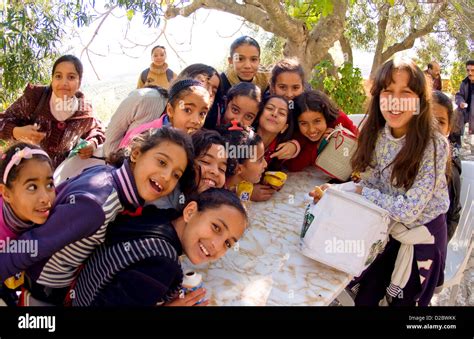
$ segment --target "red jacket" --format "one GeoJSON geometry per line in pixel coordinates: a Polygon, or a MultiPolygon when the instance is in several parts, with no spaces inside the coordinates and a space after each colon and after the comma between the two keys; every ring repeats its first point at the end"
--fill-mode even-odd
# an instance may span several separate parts
{"type": "MultiPolygon", "coordinates": [[[[299,130],[295,133],[294,137],[300,144],[301,150],[298,156],[285,162],[285,167],[290,171],[300,171],[309,166],[313,166],[315,162],[318,155],[317,151],[318,149],[318,142],[313,142],[301,134],[299,130]]],[[[335,128],[337,124],[342,124],[343,127],[349,130],[357,136],[358,132],[357,126],[355,126],[351,120],[344,112],[340,111],[339,117],[332,123],[328,124],[328,128],[335,128]]]]}

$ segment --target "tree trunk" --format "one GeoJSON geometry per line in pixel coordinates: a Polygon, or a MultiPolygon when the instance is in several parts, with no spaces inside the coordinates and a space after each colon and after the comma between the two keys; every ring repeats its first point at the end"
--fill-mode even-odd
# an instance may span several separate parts
{"type": "Polygon", "coordinates": [[[352,49],[350,43],[350,41],[342,34],[340,39],[339,40],[343,54],[344,54],[344,62],[347,62],[353,65],[353,54],[352,49]]]}
{"type": "Polygon", "coordinates": [[[425,25],[421,29],[412,28],[408,36],[402,41],[394,44],[383,50],[386,34],[386,30],[388,21],[389,9],[388,5],[384,4],[380,12],[381,14],[381,18],[378,23],[378,39],[370,76],[373,80],[378,69],[383,63],[391,58],[395,53],[412,48],[414,45],[416,39],[428,34],[433,30],[433,26],[439,21],[443,13],[447,9],[448,5],[447,0],[444,0],[438,9],[434,11],[431,17],[425,25]]]}
{"type": "Polygon", "coordinates": [[[325,17],[321,17],[315,26],[309,31],[306,27],[306,23],[290,16],[280,2],[272,0],[243,0],[243,6],[234,1],[216,0],[194,0],[190,5],[178,8],[173,6],[168,7],[165,13],[167,19],[173,18],[179,15],[188,16],[200,8],[214,9],[234,14],[242,17],[248,21],[258,25],[267,31],[275,34],[285,39],[284,55],[290,57],[294,56],[298,58],[305,72],[309,75],[316,64],[323,60],[328,51],[343,33],[348,0],[334,0],[333,5],[333,12],[325,17]]]}

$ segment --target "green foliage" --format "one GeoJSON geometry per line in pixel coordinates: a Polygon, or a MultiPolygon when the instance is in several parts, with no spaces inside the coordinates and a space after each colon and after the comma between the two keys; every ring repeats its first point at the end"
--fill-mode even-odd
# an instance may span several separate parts
{"type": "Polygon", "coordinates": [[[268,66],[275,64],[278,61],[284,58],[283,52],[285,40],[282,38],[275,35],[272,35],[268,40],[264,40],[261,57],[261,65],[268,66]]]}
{"type": "Polygon", "coordinates": [[[15,3],[6,5],[0,9],[0,62],[2,73],[0,93],[1,108],[5,108],[6,104],[14,100],[28,81],[43,83],[48,80],[48,72],[44,71],[56,54],[56,47],[63,32],[60,21],[56,17],[55,13],[48,2],[40,2],[36,4],[32,2],[27,2],[23,4],[15,3]]]}
{"type": "Polygon", "coordinates": [[[289,15],[304,22],[309,30],[317,23],[321,16],[325,17],[329,15],[333,12],[334,5],[333,4],[333,0],[286,0],[285,5],[288,11],[289,15]]]}
{"type": "Polygon", "coordinates": [[[437,61],[440,65],[442,74],[446,72],[449,65],[448,53],[443,47],[436,39],[433,35],[429,35],[421,38],[420,45],[417,50],[417,55],[414,59],[415,61],[422,70],[426,70],[428,63],[433,61],[437,61]]]}
{"type": "MultiPolygon", "coordinates": [[[[97,17],[94,11],[95,1],[69,0],[8,1],[4,2],[0,0],[0,73],[1,77],[0,88],[0,111],[4,110],[10,104],[19,96],[27,83],[41,83],[45,84],[49,82],[52,63],[59,56],[60,44],[66,33],[64,27],[71,23],[79,27],[88,25],[97,17]]],[[[161,1],[121,0],[109,0],[105,5],[105,9],[116,7],[122,8],[130,21],[137,12],[143,13],[144,23],[150,27],[158,27],[163,13],[161,1]]]]}
{"type": "Polygon", "coordinates": [[[455,94],[458,90],[459,92],[460,85],[463,79],[467,76],[465,64],[465,61],[458,61],[453,63],[453,66],[450,73],[451,75],[449,81],[448,88],[443,90],[448,92],[452,94],[455,94]]]}
{"type": "Polygon", "coordinates": [[[322,90],[331,97],[332,100],[347,114],[354,114],[363,113],[366,97],[363,85],[363,79],[360,69],[354,67],[349,63],[344,63],[338,70],[338,75],[331,75],[330,69],[333,68],[333,64],[329,60],[324,60],[314,68],[314,75],[310,82],[313,87],[322,90]]]}
{"type": "MultiPolygon", "coordinates": [[[[378,22],[388,13],[388,19],[385,37],[383,41],[383,50],[404,40],[411,32],[422,29],[432,17],[435,10],[440,4],[436,1],[375,0],[355,0],[349,8],[346,18],[345,36],[349,39],[353,47],[367,51],[375,51],[378,41],[378,22]]],[[[441,14],[438,21],[434,26],[432,32],[417,40],[415,48],[418,55],[415,59],[424,68],[429,61],[436,60],[440,63],[442,71],[446,72],[451,67],[452,60],[464,60],[473,50],[468,47],[473,44],[474,28],[472,17],[472,0],[450,0],[447,7],[441,14]]]]}

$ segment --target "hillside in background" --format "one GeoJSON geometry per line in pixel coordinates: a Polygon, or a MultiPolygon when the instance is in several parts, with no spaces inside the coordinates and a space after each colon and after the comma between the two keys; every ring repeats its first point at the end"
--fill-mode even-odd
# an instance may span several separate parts
{"type": "Polygon", "coordinates": [[[94,111],[97,117],[106,125],[107,125],[111,117],[120,103],[130,92],[136,88],[138,75],[134,74],[127,75],[123,75],[89,84],[84,84],[81,88],[81,90],[89,100],[91,100],[94,111]]]}

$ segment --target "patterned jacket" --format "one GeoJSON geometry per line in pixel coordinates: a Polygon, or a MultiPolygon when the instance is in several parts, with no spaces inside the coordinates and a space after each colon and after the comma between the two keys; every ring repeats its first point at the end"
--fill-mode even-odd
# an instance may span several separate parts
{"type": "Polygon", "coordinates": [[[101,122],[94,117],[91,105],[85,101],[84,95],[80,92],[76,92],[76,96],[79,100],[79,109],[75,112],[73,116],[63,122],[58,121],[52,114],[50,108],[50,99],[52,94],[52,90],[50,86],[39,86],[28,84],[23,95],[12,104],[0,117],[0,139],[8,140],[13,138],[13,129],[16,127],[37,124],[40,132],[46,132],[46,136],[43,140],[40,145],[50,156],[55,168],[66,158],[68,154],[76,145],[80,138],[93,142],[98,146],[104,142],[105,137],[101,122]]]}

